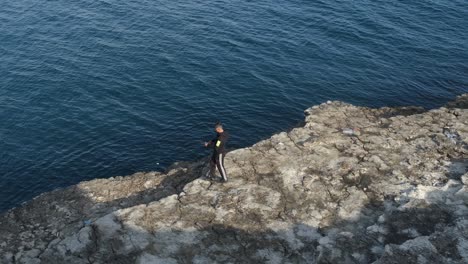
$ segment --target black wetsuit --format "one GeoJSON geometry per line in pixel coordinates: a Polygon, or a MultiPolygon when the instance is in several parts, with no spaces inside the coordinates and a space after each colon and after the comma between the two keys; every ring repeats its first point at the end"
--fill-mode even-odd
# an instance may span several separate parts
{"type": "Polygon", "coordinates": [[[227,176],[226,171],[224,167],[224,159],[226,152],[225,146],[228,139],[229,135],[226,131],[221,132],[223,133],[218,133],[216,137],[212,140],[209,142],[209,146],[213,146],[213,153],[210,164],[211,165],[210,169],[210,173],[212,177],[213,176],[217,167],[224,181],[227,181],[227,176]]]}

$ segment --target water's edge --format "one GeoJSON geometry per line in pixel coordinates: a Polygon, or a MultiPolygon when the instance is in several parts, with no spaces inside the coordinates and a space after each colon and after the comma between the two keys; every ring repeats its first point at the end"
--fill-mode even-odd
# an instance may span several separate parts
{"type": "MultiPolygon", "coordinates": [[[[211,154],[209,156],[195,160],[177,161],[168,166],[164,170],[158,171],[142,171],[133,173],[133,174],[121,176],[113,176],[106,178],[97,178],[85,181],[82,181],[76,184],[65,187],[54,189],[54,190],[42,193],[29,200],[22,203],[18,206],[13,207],[6,210],[0,214],[7,214],[7,213],[27,205],[32,201],[42,197],[50,195],[53,196],[60,192],[64,192],[68,190],[75,189],[78,185],[98,181],[103,181],[116,179],[121,180],[128,180],[135,176],[138,177],[144,175],[154,175],[156,176],[167,175],[175,170],[189,167],[193,170],[199,170],[206,169],[205,167],[209,162],[211,154]]],[[[448,106],[453,107],[459,107],[460,101],[462,106],[466,104],[465,100],[468,98],[468,94],[463,94],[455,98],[457,99],[448,101],[445,105],[433,108],[426,108],[419,106],[400,106],[382,107],[376,109],[397,109],[401,108],[403,109],[407,108],[413,111],[426,112],[435,109],[443,108],[448,106]]],[[[246,149],[262,141],[270,138],[273,136],[282,132],[288,132],[295,128],[301,128],[307,123],[304,119],[301,121],[296,123],[296,125],[292,126],[287,130],[274,132],[271,136],[266,136],[250,146],[247,146],[236,149],[228,149],[228,154],[232,151],[246,149]]],[[[371,107],[361,106],[357,105],[357,106],[365,108],[374,109],[371,107]]],[[[308,109],[304,110],[304,115],[307,116],[308,109]]],[[[330,103],[332,101],[326,101],[326,103],[330,103]]]]}

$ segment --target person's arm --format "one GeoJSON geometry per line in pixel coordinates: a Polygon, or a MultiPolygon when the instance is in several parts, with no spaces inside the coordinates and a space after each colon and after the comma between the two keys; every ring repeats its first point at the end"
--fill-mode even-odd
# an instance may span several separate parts
{"type": "Polygon", "coordinates": [[[208,147],[212,145],[212,143],[213,145],[216,140],[216,138],[213,139],[207,142],[205,142],[205,147],[208,147]]]}

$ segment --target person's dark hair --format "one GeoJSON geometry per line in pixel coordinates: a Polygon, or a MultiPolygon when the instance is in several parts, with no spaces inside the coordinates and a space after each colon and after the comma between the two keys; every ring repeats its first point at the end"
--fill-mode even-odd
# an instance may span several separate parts
{"type": "Polygon", "coordinates": [[[217,123],[216,121],[215,128],[215,129],[220,128],[221,128],[222,130],[223,126],[219,120],[217,123]]]}

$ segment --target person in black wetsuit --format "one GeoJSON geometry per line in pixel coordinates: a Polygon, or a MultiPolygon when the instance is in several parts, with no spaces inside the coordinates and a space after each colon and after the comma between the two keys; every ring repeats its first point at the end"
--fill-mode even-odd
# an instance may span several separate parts
{"type": "Polygon", "coordinates": [[[217,136],[209,142],[205,142],[205,147],[213,147],[213,154],[210,162],[210,166],[209,177],[214,175],[217,166],[222,178],[222,181],[227,182],[227,176],[226,171],[224,167],[224,159],[226,152],[225,146],[229,136],[227,131],[224,130],[222,124],[218,123],[215,126],[215,131],[217,132],[217,136]]]}

